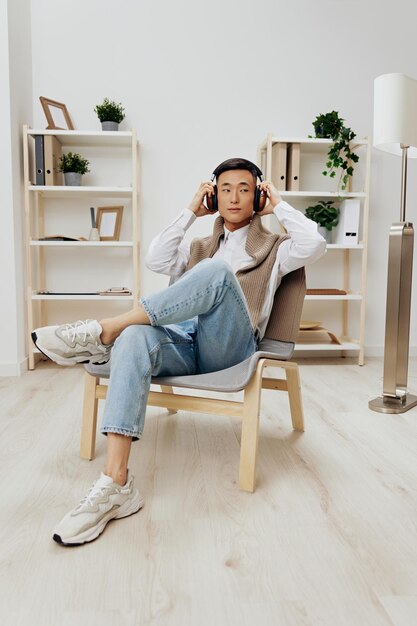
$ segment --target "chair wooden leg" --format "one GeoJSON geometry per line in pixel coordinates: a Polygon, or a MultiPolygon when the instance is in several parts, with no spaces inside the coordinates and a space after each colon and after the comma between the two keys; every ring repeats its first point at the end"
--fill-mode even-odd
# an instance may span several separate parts
{"type": "Polygon", "coordinates": [[[295,364],[291,364],[291,367],[285,368],[288,388],[288,392],[290,407],[293,429],[297,431],[304,431],[304,419],[301,392],[301,386],[298,366],[295,364]]]}
{"type": "Polygon", "coordinates": [[[262,382],[262,371],[264,366],[262,360],[260,360],[256,371],[246,388],[244,394],[240,461],[239,484],[240,489],[251,492],[255,491],[255,483],[256,461],[258,442],[260,401],[262,382]]]}
{"type": "MultiPolygon", "coordinates": [[[[173,387],[172,386],[168,386],[160,385],[161,391],[164,393],[168,393],[172,395],[174,395],[173,387]]],[[[167,409],[169,415],[170,414],[175,414],[179,411],[172,409],[167,409]]]]}
{"type": "Polygon", "coordinates": [[[99,382],[99,378],[91,375],[85,372],[84,394],[83,409],[80,456],[85,459],[92,460],[95,455],[95,446],[96,436],[97,418],[98,400],[96,396],[96,388],[99,382]]]}

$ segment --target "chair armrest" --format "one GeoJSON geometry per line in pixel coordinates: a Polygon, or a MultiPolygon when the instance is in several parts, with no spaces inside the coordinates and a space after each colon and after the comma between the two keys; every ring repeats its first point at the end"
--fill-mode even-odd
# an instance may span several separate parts
{"type": "MultiPolygon", "coordinates": [[[[294,350],[295,346],[294,342],[281,341],[265,337],[259,342],[258,352],[267,353],[268,358],[276,358],[280,360],[288,360],[292,357],[294,350]],[[275,357],[270,355],[276,355],[275,357]]],[[[262,354],[262,357],[266,356],[266,354],[262,354]]]]}

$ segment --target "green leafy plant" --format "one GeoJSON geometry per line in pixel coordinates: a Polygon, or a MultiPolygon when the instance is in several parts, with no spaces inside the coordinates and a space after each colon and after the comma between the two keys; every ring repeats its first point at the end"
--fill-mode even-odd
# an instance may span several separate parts
{"type": "Polygon", "coordinates": [[[312,124],[314,128],[316,138],[332,138],[338,135],[343,127],[344,120],[340,118],[337,111],[331,111],[333,112],[318,115],[312,124]]]}
{"type": "Polygon", "coordinates": [[[353,176],[354,168],[353,163],[359,162],[359,156],[350,150],[350,143],[356,136],[352,129],[344,125],[344,119],[340,118],[337,110],[332,112],[318,115],[313,123],[317,138],[330,138],[333,142],[329,148],[327,156],[326,169],[322,172],[324,176],[335,177],[337,170],[341,170],[338,186],[342,191],[346,190],[348,185],[349,177],[353,176]]]}
{"type": "Polygon", "coordinates": [[[125,116],[124,111],[122,104],[111,101],[106,97],[101,104],[97,105],[94,110],[98,117],[100,122],[104,122],[109,121],[119,123],[123,120],[125,116]]]}
{"type": "Polygon", "coordinates": [[[310,206],[306,209],[305,214],[308,218],[316,222],[320,226],[325,228],[329,231],[339,223],[340,208],[334,207],[332,201],[319,201],[316,205],[310,206]]]}
{"type": "Polygon", "coordinates": [[[77,153],[68,152],[60,157],[59,164],[59,171],[66,173],[70,172],[74,172],[83,175],[89,172],[89,161],[77,153]]]}

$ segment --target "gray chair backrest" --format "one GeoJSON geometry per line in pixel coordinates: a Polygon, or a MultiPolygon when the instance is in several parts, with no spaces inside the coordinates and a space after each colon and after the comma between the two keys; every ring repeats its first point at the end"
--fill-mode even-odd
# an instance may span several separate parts
{"type": "Polygon", "coordinates": [[[306,292],[306,288],[305,269],[302,267],[284,276],[275,294],[273,306],[265,333],[265,338],[281,341],[293,342],[297,339],[304,300],[306,292]]]}

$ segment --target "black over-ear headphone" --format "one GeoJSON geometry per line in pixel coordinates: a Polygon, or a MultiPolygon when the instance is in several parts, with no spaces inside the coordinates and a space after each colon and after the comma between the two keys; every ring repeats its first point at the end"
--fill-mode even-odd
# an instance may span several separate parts
{"type": "MultiPolygon", "coordinates": [[[[263,174],[259,167],[247,159],[239,158],[231,158],[219,164],[213,172],[211,179],[212,182],[220,176],[220,174],[226,171],[242,169],[247,170],[262,182],[263,180],[263,174]]],[[[265,206],[267,197],[266,193],[262,192],[258,185],[256,185],[254,199],[253,210],[256,212],[262,211],[265,206]]],[[[218,206],[217,185],[214,185],[214,192],[212,196],[206,196],[207,208],[212,212],[218,211],[218,206]]]]}

